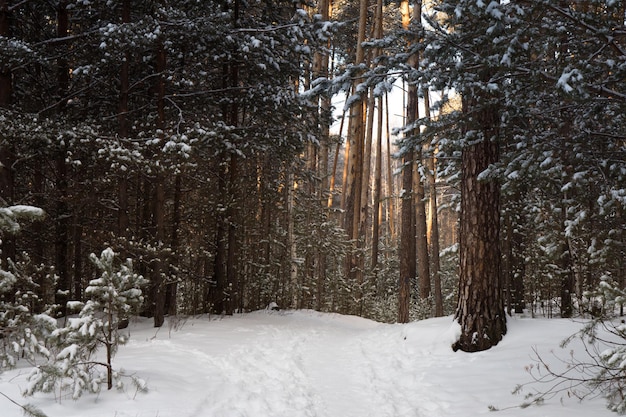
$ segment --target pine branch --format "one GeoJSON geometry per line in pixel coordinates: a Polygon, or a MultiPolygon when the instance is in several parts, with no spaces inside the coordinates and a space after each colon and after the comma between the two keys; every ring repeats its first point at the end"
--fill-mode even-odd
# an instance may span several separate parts
{"type": "Polygon", "coordinates": [[[12,403],[22,409],[25,416],[28,417],[49,417],[45,413],[38,408],[30,404],[23,405],[17,402],[2,392],[0,394],[12,403]]]}

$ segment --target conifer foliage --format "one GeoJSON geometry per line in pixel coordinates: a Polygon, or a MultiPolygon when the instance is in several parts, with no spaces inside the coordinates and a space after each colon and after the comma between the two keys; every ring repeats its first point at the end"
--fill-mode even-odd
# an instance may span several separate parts
{"type": "MultiPolygon", "coordinates": [[[[54,321],[44,314],[36,314],[33,308],[38,299],[35,292],[37,285],[23,269],[23,262],[17,262],[11,259],[6,259],[4,264],[0,260],[0,370],[15,366],[20,357],[33,361],[36,354],[45,353],[44,338],[54,327],[54,321]]],[[[20,223],[40,219],[45,215],[41,209],[29,206],[9,206],[0,208],[0,243],[5,236],[17,233],[22,227],[20,223]]]]}
{"type": "Polygon", "coordinates": [[[462,199],[460,241],[461,277],[457,315],[463,327],[463,340],[456,346],[464,350],[479,350],[494,345],[505,332],[504,302],[517,306],[526,298],[534,312],[537,305],[553,307],[563,317],[572,317],[584,291],[594,287],[605,273],[611,273],[623,282],[624,269],[615,263],[623,263],[624,157],[623,115],[625,108],[623,74],[626,55],[621,43],[624,31],[624,2],[599,0],[554,2],[539,0],[516,2],[439,0],[425,16],[424,53],[420,75],[434,90],[443,92],[444,100],[435,107],[442,109],[448,96],[460,95],[460,106],[436,120],[428,132],[438,141],[442,158],[461,159],[460,176],[462,199]],[[471,256],[481,251],[481,242],[491,244],[490,256],[471,256]],[[465,271],[479,272],[470,280],[465,271]],[[484,199],[488,190],[493,191],[490,201],[484,199]],[[486,322],[477,327],[473,324],[485,318],[486,322]],[[488,239],[481,238],[482,233],[491,233],[488,239]],[[490,152],[477,153],[481,146],[490,152]],[[479,216],[464,216],[472,211],[479,216]],[[491,267],[485,274],[478,270],[491,267]]]}
{"type": "MultiPolygon", "coordinates": [[[[49,392],[57,389],[61,390],[70,389],[72,398],[78,399],[84,391],[97,393],[105,383],[109,390],[113,387],[114,378],[118,376],[117,387],[122,389],[121,375],[113,370],[112,359],[119,346],[127,342],[129,336],[120,332],[120,322],[136,312],[143,301],[141,286],[145,284],[143,277],[133,272],[132,265],[129,261],[118,266],[115,261],[115,253],[107,247],[98,258],[94,253],[89,257],[101,273],[100,277],[90,281],[86,291],[89,300],[83,305],[77,318],[68,318],[67,326],[56,329],[48,339],[51,349],[47,362],[35,368],[29,377],[29,384],[24,393],[29,396],[38,391],[49,392]],[[104,347],[105,359],[100,359],[98,355],[98,347],[104,347]]],[[[141,385],[141,381],[134,379],[141,385]]]]}

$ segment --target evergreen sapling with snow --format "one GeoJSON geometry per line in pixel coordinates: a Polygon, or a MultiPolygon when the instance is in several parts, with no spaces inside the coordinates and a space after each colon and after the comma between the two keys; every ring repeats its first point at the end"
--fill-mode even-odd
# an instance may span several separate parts
{"type": "MultiPolygon", "coordinates": [[[[0,374],[3,370],[15,367],[18,360],[22,358],[32,362],[39,355],[46,357],[49,353],[44,344],[44,340],[56,326],[56,321],[46,314],[35,314],[32,307],[37,300],[37,296],[34,291],[37,287],[31,276],[24,272],[26,261],[18,262],[6,256],[0,256],[0,374]]],[[[0,248],[3,247],[2,240],[7,234],[16,235],[21,229],[21,222],[39,220],[44,217],[44,211],[36,207],[21,205],[0,207],[0,248]]],[[[0,391],[0,395],[21,409],[26,417],[47,417],[44,413],[36,407],[30,404],[20,404],[0,391]]],[[[28,255],[22,254],[23,258],[28,262],[28,255]]],[[[0,203],[6,202],[0,198],[0,203]]]]}
{"type": "Polygon", "coordinates": [[[37,286],[32,279],[21,271],[19,263],[8,260],[8,270],[4,270],[4,265],[0,269],[0,370],[15,367],[19,359],[24,359],[33,363],[38,355],[47,356],[49,353],[45,346],[45,340],[56,327],[56,321],[45,312],[40,314],[35,314],[32,306],[39,300],[34,290],[37,286]]]}
{"type": "MultiPolygon", "coordinates": [[[[105,381],[108,389],[112,389],[115,378],[118,389],[123,388],[121,374],[113,371],[112,360],[119,346],[127,343],[128,335],[120,332],[120,322],[124,321],[140,307],[143,301],[141,287],[145,282],[143,277],[133,272],[132,264],[130,260],[117,266],[113,250],[107,247],[99,257],[91,253],[90,259],[101,273],[100,277],[90,281],[85,293],[89,299],[82,307],[78,317],[68,319],[67,325],[56,330],[49,339],[56,352],[46,364],[35,368],[29,377],[29,384],[23,394],[30,395],[39,391],[46,392],[70,389],[73,400],[79,398],[84,391],[98,393],[105,381]],[[104,359],[100,359],[96,354],[100,347],[104,347],[104,359]]],[[[145,389],[144,383],[138,379],[131,378],[139,390],[145,389]]],[[[82,306],[77,302],[70,302],[68,307],[82,306]]]]}
{"type": "MultiPolygon", "coordinates": [[[[3,262],[0,258],[0,370],[14,367],[20,357],[32,361],[37,354],[47,355],[43,340],[54,328],[54,321],[47,315],[34,313],[32,307],[37,298],[34,290],[37,286],[33,279],[22,271],[25,262],[20,263],[8,258],[3,262]]],[[[21,222],[37,220],[44,217],[44,211],[36,207],[21,205],[0,207],[0,243],[6,234],[17,234],[21,229],[21,222]]]]}

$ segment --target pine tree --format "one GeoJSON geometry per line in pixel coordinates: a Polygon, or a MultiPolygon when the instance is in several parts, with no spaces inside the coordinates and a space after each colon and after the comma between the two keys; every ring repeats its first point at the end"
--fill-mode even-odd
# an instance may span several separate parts
{"type": "MultiPolygon", "coordinates": [[[[0,374],[6,369],[16,366],[18,360],[22,359],[34,363],[37,357],[47,357],[49,352],[45,345],[45,340],[56,327],[56,321],[46,314],[35,314],[34,307],[39,300],[34,289],[38,286],[22,267],[26,262],[18,262],[12,257],[1,256],[0,261],[0,374]]],[[[44,218],[44,212],[39,208],[28,206],[10,206],[0,208],[0,245],[7,236],[17,233],[22,227],[20,223],[44,218]]],[[[21,409],[26,416],[33,417],[46,417],[45,413],[31,404],[21,404],[1,392],[0,394],[21,409]]]]}
{"type": "MultiPolygon", "coordinates": [[[[37,285],[28,274],[24,271],[23,264],[14,259],[9,258],[0,263],[0,370],[13,367],[21,357],[32,362],[38,354],[46,355],[45,338],[55,327],[55,321],[45,314],[36,314],[34,308],[38,300],[35,289],[37,285]]],[[[30,206],[11,206],[0,208],[0,242],[8,235],[15,235],[21,230],[24,222],[43,218],[44,213],[41,209],[30,206]]]]}
{"type": "MultiPolygon", "coordinates": [[[[77,318],[69,318],[67,326],[55,330],[47,341],[53,346],[47,363],[34,368],[28,378],[29,383],[24,391],[24,395],[31,395],[38,391],[49,392],[55,389],[70,389],[72,398],[77,399],[85,392],[98,393],[105,382],[108,390],[112,388],[114,377],[118,377],[117,388],[124,387],[119,377],[121,376],[113,371],[112,360],[119,346],[127,342],[128,336],[120,331],[120,324],[138,310],[143,300],[141,288],[145,283],[144,278],[134,272],[130,260],[118,266],[115,261],[115,253],[108,247],[102,252],[100,258],[91,253],[90,259],[101,273],[100,277],[90,281],[85,293],[90,299],[83,305],[77,318]],[[98,359],[96,354],[100,346],[105,348],[105,361],[98,359]],[[103,367],[106,372],[99,372],[103,367]]],[[[78,306],[79,302],[69,302],[68,310],[78,306]]]]}

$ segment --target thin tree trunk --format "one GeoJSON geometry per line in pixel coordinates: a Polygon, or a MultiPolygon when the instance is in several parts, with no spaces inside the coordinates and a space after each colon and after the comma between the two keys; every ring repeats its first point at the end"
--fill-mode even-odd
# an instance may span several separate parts
{"type": "Polygon", "coordinates": [[[301,302],[300,291],[300,285],[298,279],[298,277],[297,243],[296,242],[294,232],[294,217],[293,213],[294,205],[294,186],[293,173],[290,171],[287,176],[287,192],[286,196],[287,218],[288,223],[287,228],[287,235],[289,255],[289,273],[291,292],[291,306],[296,309],[299,308],[301,302]]]}
{"type": "MultiPolygon", "coordinates": [[[[44,203],[44,175],[42,171],[42,164],[35,164],[34,168],[33,179],[34,202],[37,207],[43,207],[44,203]]],[[[45,262],[44,255],[44,244],[43,239],[38,239],[34,242],[33,249],[33,260],[35,265],[39,265],[45,262]]],[[[33,225],[34,233],[38,236],[43,235],[43,227],[42,222],[37,222],[33,225]]],[[[53,298],[48,298],[44,297],[43,301],[44,305],[53,303],[53,298]]],[[[53,293],[54,291],[49,288],[42,288],[42,293],[53,293]]]]}
{"type": "Polygon", "coordinates": [[[55,238],[55,257],[56,273],[59,277],[58,281],[55,302],[65,315],[66,306],[71,289],[71,282],[69,273],[68,258],[69,220],[70,216],[67,202],[68,188],[68,175],[66,162],[66,152],[64,146],[57,150],[56,163],[56,189],[58,194],[56,203],[55,238]]]}
{"type": "MultiPolygon", "coordinates": [[[[125,58],[121,63],[120,78],[120,90],[118,116],[118,133],[121,138],[127,138],[129,134],[129,126],[127,114],[129,109],[128,105],[129,95],[129,68],[130,54],[126,51],[125,58]]],[[[126,237],[129,226],[128,201],[128,179],[125,172],[122,172],[118,180],[118,237],[126,237]]],[[[130,0],[124,0],[122,3],[122,23],[126,24],[130,23],[131,13],[131,4],[130,0]]]]}
{"type": "MultiPolygon", "coordinates": [[[[373,207],[372,226],[371,268],[375,275],[378,264],[380,229],[381,188],[382,160],[382,128],[383,120],[382,97],[378,97],[376,145],[376,149],[374,173],[373,207]]],[[[382,38],[383,30],[382,24],[383,20],[383,4],[382,0],[377,0],[376,4],[374,24],[374,37],[378,39],[382,38]]],[[[370,109],[373,116],[375,109],[373,97],[370,109]]],[[[380,49],[376,48],[373,53],[377,57],[380,53],[380,49]]]]}
{"type": "MultiPolygon", "coordinates": [[[[347,205],[347,200],[349,193],[349,173],[351,170],[351,165],[352,161],[350,156],[351,154],[351,147],[352,145],[349,139],[349,132],[348,137],[345,144],[344,154],[343,163],[344,161],[342,176],[341,205],[340,205],[342,216],[342,224],[346,225],[346,221],[347,211],[346,209],[347,205]]],[[[348,115],[348,133],[351,129],[352,119],[348,115]]],[[[344,115],[344,121],[345,119],[345,113],[344,115]]],[[[344,123],[342,119],[342,124],[344,123]]]]}
{"type": "Polygon", "coordinates": [[[378,104],[377,134],[376,149],[375,169],[374,178],[374,191],[373,210],[374,210],[372,218],[373,223],[372,236],[371,265],[372,270],[376,273],[378,265],[380,231],[381,215],[381,199],[382,177],[382,138],[383,116],[383,102],[382,97],[378,97],[378,104]]]}
{"type": "MultiPolygon", "coordinates": [[[[227,308],[226,313],[230,315],[234,313],[239,309],[242,298],[242,294],[239,293],[238,260],[239,244],[237,210],[240,203],[238,188],[239,170],[239,166],[238,156],[234,153],[230,155],[229,172],[229,193],[232,197],[232,202],[227,209],[228,229],[226,268],[226,275],[228,298],[227,308]]],[[[237,107],[233,105],[232,113],[237,111],[237,107]]]]}
{"type": "MultiPolygon", "coordinates": [[[[69,224],[70,214],[67,202],[68,186],[68,170],[66,162],[66,147],[60,144],[56,157],[56,180],[57,200],[56,205],[55,256],[56,272],[59,277],[56,301],[64,315],[66,311],[66,306],[71,289],[71,281],[69,273],[68,257],[69,237],[69,224]]],[[[57,59],[57,89],[59,97],[66,97],[69,84],[69,71],[66,58],[64,56],[57,59]]],[[[57,38],[65,38],[69,32],[69,14],[67,8],[67,0],[61,0],[57,7],[57,38]]],[[[65,106],[63,102],[59,110],[63,111],[65,106]]]]}
{"type": "Polygon", "coordinates": [[[387,178],[387,203],[389,215],[389,237],[391,242],[395,242],[396,232],[395,221],[396,217],[395,199],[394,191],[395,191],[392,165],[391,150],[391,138],[389,122],[389,113],[388,94],[385,94],[385,106],[386,138],[386,145],[387,149],[386,156],[387,178]]]}
{"type": "MultiPolygon", "coordinates": [[[[8,66],[0,63],[0,107],[7,107],[11,104],[12,90],[12,75],[11,70],[8,66]]],[[[9,10],[9,0],[0,0],[0,36],[1,36],[7,39],[11,37],[11,23],[10,25],[11,14],[9,10]]]]}
{"type": "MultiPolygon", "coordinates": [[[[361,296],[360,291],[363,281],[363,275],[362,258],[359,254],[362,243],[361,238],[361,220],[362,212],[361,201],[364,182],[363,174],[364,164],[364,148],[365,132],[364,119],[366,112],[365,97],[361,97],[350,105],[350,115],[348,137],[350,147],[347,192],[345,210],[344,228],[352,243],[352,251],[346,256],[346,274],[352,282],[356,285],[357,291],[354,297],[358,307],[361,303],[361,296]]],[[[362,43],[364,42],[367,22],[367,14],[368,0],[360,0],[359,7],[359,19],[355,63],[360,64],[366,60],[362,43]]],[[[353,91],[357,92],[358,80],[354,80],[353,91]]]]}
{"type": "MultiPolygon", "coordinates": [[[[225,302],[226,292],[226,239],[228,219],[223,210],[218,210],[216,219],[215,254],[213,268],[213,279],[208,290],[210,294],[208,298],[212,306],[212,311],[216,314],[221,314],[225,312],[226,306],[225,302]]],[[[226,180],[227,171],[223,160],[218,162],[219,171],[218,178],[218,195],[222,204],[227,204],[228,194],[226,180]]]]}
{"type": "Polygon", "coordinates": [[[373,94],[373,90],[370,90],[369,96],[366,102],[367,119],[363,155],[360,191],[360,207],[357,244],[358,250],[356,256],[356,272],[357,292],[356,296],[357,304],[357,315],[361,316],[363,312],[365,297],[363,286],[365,282],[365,261],[363,248],[367,247],[369,235],[368,228],[370,218],[369,215],[369,206],[371,170],[372,147],[374,115],[375,109],[375,100],[373,94]]]}
{"type": "MultiPolygon", "coordinates": [[[[411,284],[414,280],[416,275],[416,250],[415,245],[416,241],[413,187],[413,175],[414,153],[411,147],[406,153],[403,159],[403,169],[401,199],[401,222],[399,255],[400,259],[398,309],[398,322],[406,324],[409,320],[411,297],[411,284]]],[[[408,92],[407,116],[404,124],[411,124],[416,120],[417,112],[417,91],[415,85],[411,85],[408,92]]],[[[410,21],[408,0],[403,0],[400,4],[403,28],[407,30],[410,21]]],[[[416,62],[415,57],[411,60],[416,62]]]]}
{"type": "MultiPolygon", "coordinates": [[[[320,187],[320,203],[324,218],[328,219],[328,211],[325,209],[327,197],[326,193],[328,189],[328,173],[329,151],[329,126],[325,124],[322,133],[322,141],[320,155],[320,166],[319,168],[321,180],[320,187]]],[[[319,247],[316,248],[318,259],[316,276],[317,274],[316,307],[318,311],[322,309],[326,279],[326,251],[319,247]]],[[[323,111],[328,111],[329,109],[326,104],[322,104],[323,111]]],[[[327,103],[329,107],[331,103],[327,103]]]]}
{"type": "MultiPolygon", "coordinates": [[[[341,143],[337,143],[335,150],[332,170],[330,176],[329,193],[328,191],[327,208],[333,208],[335,189],[336,175],[337,171],[339,155],[340,153],[341,143]]],[[[343,120],[342,123],[343,125],[343,120]]]]}
{"type": "Polygon", "coordinates": [[[74,226],[74,252],[73,269],[74,273],[73,282],[73,300],[82,300],[82,287],[83,281],[82,272],[83,274],[82,267],[83,261],[82,244],[83,226],[76,221],[76,224],[74,226]]]}
{"type": "MultiPolygon", "coordinates": [[[[575,294],[575,279],[572,264],[572,259],[569,239],[566,235],[565,230],[561,234],[561,243],[559,246],[559,255],[560,297],[561,302],[560,307],[560,314],[562,318],[571,318],[573,315],[573,298],[572,294],[575,294]]],[[[561,225],[565,225],[567,220],[567,206],[565,206],[562,211],[562,217],[561,225]]],[[[567,192],[566,192],[563,199],[568,200],[567,192]]]]}
{"type": "MultiPolygon", "coordinates": [[[[58,95],[63,100],[61,104],[61,110],[63,110],[67,102],[66,99],[68,92],[70,78],[69,65],[65,54],[62,54],[57,60],[57,69],[58,95]]],[[[64,38],[68,36],[69,32],[70,22],[68,8],[68,0],[60,0],[57,8],[57,38],[64,38]]]]}
{"type": "MultiPolygon", "coordinates": [[[[239,172],[239,156],[234,152],[230,154],[230,160],[228,170],[228,193],[231,197],[231,202],[226,211],[226,216],[228,220],[227,236],[226,279],[227,279],[228,303],[226,313],[232,314],[242,307],[243,299],[243,294],[240,293],[240,287],[238,266],[238,260],[240,240],[239,234],[240,222],[238,217],[241,202],[240,195],[239,172]]],[[[234,56],[228,66],[228,87],[235,89],[239,86],[239,64],[234,56]]],[[[239,126],[239,97],[235,97],[229,106],[227,116],[229,125],[235,127],[239,126]]],[[[241,4],[240,0],[234,0],[233,4],[232,19],[234,28],[238,26],[239,17],[241,4]]]]}
{"type": "Polygon", "coordinates": [[[166,314],[174,316],[177,314],[177,299],[178,279],[176,271],[179,263],[179,233],[181,218],[182,173],[175,174],[174,189],[174,196],[172,218],[171,245],[172,255],[170,259],[169,270],[169,280],[166,286],[165,303],[165,310],[166,314]]]}
{"type": "MultiPolygon", "coordinates": [[[[329,193],[327,207],[332,209],[334,198],[336,177],[340,151],[341,147],[341,141],[338,141],[335,151],[332,172],[330,178],[329,193]]],[[[342,177],[342,185],[344,188],[346,183],[347,171],[347,166],[345,163],[347,161],[348,151],[348,143],[346,143],[346,148],[344,157],[344,167],[342,177]]],[[[338,134],[341,139],[345,120],[346,116],[346,112],[344,110],[342,117],[338,134]]],[[[344,198],[345,194],[345,188],[342,191],[342,196],[340,206],[343,209],[345,206],[345,202],[344,198]]]]}
{"type": "MultiPolygon", "coordinates": [[[[273,272],[271,268],[272,262],[272,247],[271,243],[274,238],[271,225],[272,225],[273,213],[275,212],[272,201],[267,195],[265,186],[259,190],[259,202],[261,213],[261,220],[264,239],[262,244],[263,268],[263,277],[269,277],[273,272]]],[[[266,178],[267,188],[271,190],[271,184],[278,184],[278,177],[271,163],[271,155],[264,155],[262,164],[264,173],[262,177],[266,178]]],[[[271,299],[261,298],[261,290],[258,296],[261,301],[259,307],[261,307],[261,302],[267,305],[268,302],[273,301],[278,302],[276,288],[271,293],[271,299]]]]}
{"type": "MultiPolygon", "coordinates": [[[[120,71],[120,90],[119,105],[118,120],[120,136],[123,138],[127,137],[129,132],[128,115],[129,108],[128,103],[129,98],[130,56],[129,52],[125,52],[120,71]]],[[[123,24],[129,24],[131,20],[131,0],[123,0],[122,3],[121,19],[123,24]]]]}
{"type": "MultiPolygon", "coordinates": [[[[413,150],[409,150],[403,159],[403,169],[401,199],[401,221],[399,254],[400,258],[400,278],[399,291],[398,322],[405,323],[409,322],[409,317],[411,300],[412,284],[416,277],[417,268],[416,257],[416,233],[414,201],[413,191],[414,179],[414,172],[413,167],[415,163],[413,150]]],[[[417,96],[409,95],[409,109],[418,104],[416,102],[417,96]]],[[[408,114],[413,114],[412,111],[408,110],[408,114]]],[[[407,119],[407,123],[412,122],[407,119]]]]}
{"type": "MultiPolygon", "coordinates": [[[[327,196],[326,194],[329,187],[329,174],[328,169],[329,159],[330,131],[329,120],[331,109],[331,97],[323,96],[320,102],[320,109],[322,118],[321,123],[321,141],[319,171],[321,180],[320,187],[320,202],[323,211],[327,200],[332,198],[332,193],[327,196]]],[[[318,310],[322,310],[326,277],[326,252],[317,247],[318,255],[317,288],[317,293],[316,297],[318,310]]],[[[323,0],[319,2],[319,10],[323,20],[327,21],[330,20],[332,10],[331,5],[329,0],[323,0]]],[[[329,58],[328,53],[324,52],[320,57],[319,76],[328,77],[329,58]]],[[[324,217],[328,216],[327,211],[324,211],[324,217]]],[[[330,40],[326,45],[330,48],[330,40]]]]}
{"type": "MultiPolygon", "coordinates": [[[[440,264],[439,251],[440,253],[438,215],[437,192],[436,180],[437,176],[436,165],[436,146],[431,140],[427,163],[426,172],[430,197],[429,201],[428,238],[430,250],[431,267],[434,284],[434,316],[437,317],[443,316],[443,301],[440,271],[440,264]]],[[[425,116],[430,120],[430,107],[429,92],[427,89],[424,94],[424,98],[425,116]]]]}
{"type": "MultiPolygon", "coordinates": [[[[573,313],[573,303],[572,296],[575,292],[575,279],[573,273],[569,239],[566,235],[565,230],[562,233],[562,240],[559,248],[560,252],[559,256],[560,270],[560,296],[561,300],[560,311],[561,317],[566,318],[570,318],[573,313]]],[[[568,36],[566,32],[561,35],[562,42],[558,45],[559,55],[558,61],[562,66],[564,60],[568,53],[568,36]]],[[[564,206],[562,212],[562,219],[561,224],[565,226],[568,216],[568,211],[567,202],[569,194],[566,190],[563,196],[564,206]]],[[[570,125],[566,123],[560,130],[561,136],[568,139],[572,136],[570,125]]],[[[566,9],[570,7],[568,0],[560,0],[558,5],[566,9]]],[[[571,175],[570,169],[566,168],[567,174],[571,175]]],[[[566,112],[562,111],[562,116],[567,116],[566,112]]]]}
{"type": "MultiPolygon", "coordinates": [[[[12,204],[14,199],[14,179],[13,168],[14,152],[8,144],[3,141],[0,144],[0,207],[12,204]]],[[[9,108],[11,104],[12,90],[12,76],[10,68],[0,63],[0,108],[9,108]]],[[[0,260],[1,264],[7,266],[6,259],[15,259],[15,244],[14,237],[6,233],[0,241],[0,260]]],[[[11,34],[9,4],[8,0],[0,0],[0,36],[6,38],[10,38],[11,34]]]]}
{"type": "MultiPolygon", "coordinates": [[[[236,229],[233,222],[234,210],[233,206],[239,199],[231,193],[237,191],[234,183],[237,174],[231,171],[237,169],[236,155],[228,155],[225,151],[220,157],[219,165],[218,184],[220,203],[226,206],[226,210],[218,210],[216,217],[217,224],[216,231],[216,251],[214,260],[213,279],[210,289],[210,299],[213,305],[213,311],[218,314],[232,314],[235,303],[233,299],[233,280],[235,275],[236,229]]],[[[238,85],[238,72],[237,63],[233,61],[223,65],[222,70],[222,87],[225,91],[238,85]]],[[[231,126],[237,126],[239,109],[235,97],[231,97],[231,102],[222,104],[222,113],[226,123],[231,126]]],[[[239,0],[235,0],[232,21],[236,28],[239,14],[239,0]]],[[[228,12],[229,4],[223,2],[223,11],[228,12]]]]}
{"type": "MultiPolygon", "coordinates": [[[[4,144],[0,144],[0,207],[9,206],[13,204],[14,198],[14,175],[12,166],[15,158],[14,152],[11,146],[4,144]]],[[[16,252],[16,246],[15,237],[11,234],[5,233],[0,240],[0,259],[1,265],[7,266],[7,260],[11,259],[15,260],[16,252]]]]}
{"type": "MultiPolygon", "coordinates": [[[[161,248],[165,241],[165,193],[164,176],[162,172],[157,172],[154,178],[154,186],[155,192],[153,204],[153,219],[155,230],[154,240],[157,248],[161,248]]],[[[165,88],[166,52],[163,39],[159,38],[157,42],[156,61],[156,69],[157,77],[156,82],[157,100],[157,115],[156,128],[163,132],[165,126],[165,88]]],[[[165,269],[160,254],[153,260],[152,279],[155,290],[155,296],[153,301],[155,305],[154,312],[154,327],[162,327],[165,317],[165,287],[163,275],[165,269]]]]}
{"type": "Polygon", "coordinates": [[[430,271],[430,263],[428,249],[427,226],[426,222],[425,179],[420,168],[424,168],[422,162],[422,147],[420,144],[417,153],[417,163],[415,166],[414,179],[416,218],[416,238],[417,260],[417,272],[419,280],[420,299],[425,300],[429,298],[431,292],[430,271]]]}
{"type": "MultiPolygon", "coordinates": [[[[428,248],[426,217],[425,184],[426,179],[423,172],[424,168],[423,161],[423,145],[421,139],[416,147],[416,160],[414,178],[415,183],[414,188],[415,193],[416,227],[417,271],[419,282],[420,299],[425,300],[429,298],[431,291],[430,264],[428,248]]],[[[407,108],[409,123],[419,120],[419,110],[418,85],[410,85],[408,90],[409,98],[409,108],[407,108]],[[411,102],[414,103],[415,108],[413,111],[411,102]]],[[[415,0],[413,6],[413,20],[419,26],[421,26],[421,22],[422,0],[415,0]]],[[[414,68],[419,67],[419,55],[415,54],[411,63],[414,68]]],[[[413,131],[413,136],[420,136],[421,133],[419,125],[413,131]]]]}
{"type": "MultiPolygon", "coordinates": [[[[152,279],[155,290],[154,297],[154,327],[160,327],[164,324],[165,310],[165,292],[163,275],[165,271],[161,255],[157,253],[157,258],[152,261],[152,279]]],[[[162,173],[157,173],[155,177],[153,204],[153,218],[155,229],[155,235],[154,237],[157,248],[162,249],[164,241],[164,212],[165,198],[164,181],[162,173]]]]}
{"type": "Polygon", "coordinates": [[[398,322],[406,324],[409,320],[409,315],[411,299],[411,284],[415,277],[416,273],[415,240],[415,231],[412,189],[413,183],[413,172],[412,168],[413,160],[413,151],[408,151],[403,160],[404,164],[402,180],[403,189],[401,192],[401,221],[399,254],[400,258],[400,272],[398,308],[398,322]]]}

